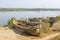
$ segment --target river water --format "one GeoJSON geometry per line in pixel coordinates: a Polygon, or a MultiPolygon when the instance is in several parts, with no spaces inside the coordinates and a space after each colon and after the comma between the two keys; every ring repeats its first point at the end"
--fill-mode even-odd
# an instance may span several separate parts
{"type": "Polygon", "coordinates": [[[18,19],[22,18],[26,18],[39,17],[55,17],[56,16],[58,12],[54,11],[26,11],[14,12],[9,12],[5,11],[7,12],[0,12],[0,26],[7,24],[7,20],[11,18],[12,17],[16,17],[18,19]]]}

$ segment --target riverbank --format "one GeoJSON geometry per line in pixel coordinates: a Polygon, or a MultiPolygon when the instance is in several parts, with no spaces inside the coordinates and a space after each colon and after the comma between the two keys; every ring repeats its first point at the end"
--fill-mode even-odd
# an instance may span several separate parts
{"type": "MultiPolygon", "coordinates": [[[[7,27],[0,27],[0,40],[29,40],[27,39],[32,40],[40,40],[46,38],[44,37],[42,38],[34,36],[28,35],[25,34],[14,29],[11,29],[7,27]]],[[[54,35],[52,34],[50,34],[48,36],[47,34],[48,38],[49,36],[50,35],[54,35]]],[[[54,36],[56,34],[56,33],[55,32],[54,36]]],[[[57,36],[58,35],[56,35],[56,36],[57,36]]],[[[50,37],[50,38],[51,38],[52,37],[50,37]]]]}
{"type": "Polygon", "coordinates": [[[14,29],[11,29],[7,27],[0,27],[0,40],[28,40],[29,39],[30,40],[38,38],[39,37],[29,36],[24,34],[14,29]]]}

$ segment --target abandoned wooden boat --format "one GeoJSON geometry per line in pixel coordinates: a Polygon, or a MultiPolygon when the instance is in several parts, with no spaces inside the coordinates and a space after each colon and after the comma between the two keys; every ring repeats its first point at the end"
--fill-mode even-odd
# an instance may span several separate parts
{"type": "Polygon", "coordinates": [[[21,30],[26,33],[38,36],[40,35],[40,23],[34,22],[36,23],[32,22],[26,22],[19,20],[14,20],[13,23],[13,27],[15,27],[17,29],[21,31],[21,30]]]}

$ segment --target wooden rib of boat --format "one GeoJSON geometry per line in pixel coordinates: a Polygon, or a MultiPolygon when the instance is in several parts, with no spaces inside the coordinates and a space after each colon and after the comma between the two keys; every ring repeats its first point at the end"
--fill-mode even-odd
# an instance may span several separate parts
{"type": "Polygon", "coordinates": [[[18,29],[21,30],[22,30],[27,33],[30,34],[38,36],[40,35],[40,25],[41,24],[37,23],[27,22],[29,23],[18,20],[14,20],[13,22],[13,26],[18,29]]]}

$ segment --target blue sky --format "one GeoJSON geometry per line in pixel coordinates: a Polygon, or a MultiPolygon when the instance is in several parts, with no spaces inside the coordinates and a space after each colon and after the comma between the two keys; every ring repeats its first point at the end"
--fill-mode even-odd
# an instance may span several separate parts
{"type": "Polygon", "coordinates": [[[60,8],[60,0],[0,0],[0,8],[60,8]]]}

